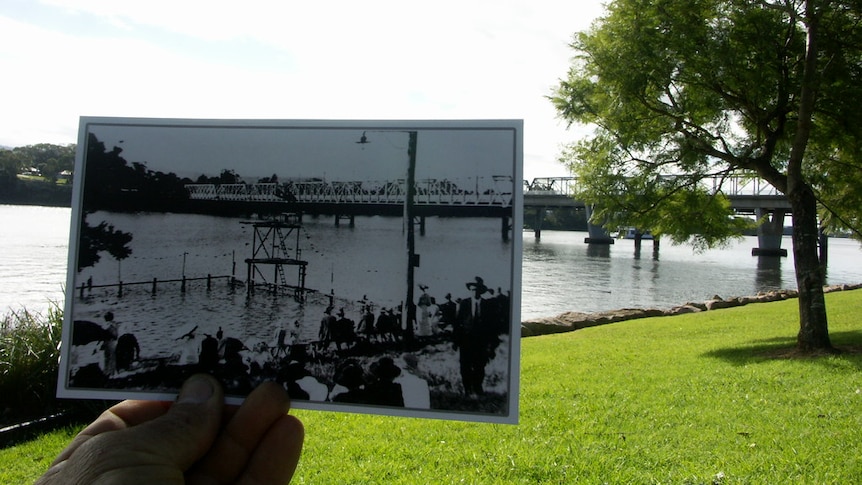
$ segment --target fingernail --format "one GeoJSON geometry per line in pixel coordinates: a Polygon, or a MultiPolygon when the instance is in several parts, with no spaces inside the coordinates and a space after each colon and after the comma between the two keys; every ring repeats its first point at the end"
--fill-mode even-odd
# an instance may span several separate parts
{"type": "Polygon", "coordinates": [[[206,402],[213,394],[214,390],[210,380],[202,376],[193,376],[185,382],[178,396],[177,403],[185,403],[198,404],[206,402]]]}

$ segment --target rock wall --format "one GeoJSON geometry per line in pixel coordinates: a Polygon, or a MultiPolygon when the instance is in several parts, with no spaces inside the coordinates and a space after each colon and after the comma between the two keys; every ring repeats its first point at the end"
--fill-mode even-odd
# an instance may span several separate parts
{"type": "MultiPolygon", "coordinates": [[[[752,303],[762,303],[796,298],[799,293],[795,290],[780,290],[760,293],[754,296],[733,297],[725,299],[717,295],[704,302],[690,302],[668,309],[644,308],[628,308],[616,310],[592,313],[568,312],[552,317],[545,317],[523,321],[521,325],[521,336],[525,337],[567,332],[589,327],[635,319],[659,316],[668,316],[742,306],[752,303]]],[[[862,288],[862,283],[853,285],[833,285],[824,287],[824,292],[852,290],[862,288]]]]}

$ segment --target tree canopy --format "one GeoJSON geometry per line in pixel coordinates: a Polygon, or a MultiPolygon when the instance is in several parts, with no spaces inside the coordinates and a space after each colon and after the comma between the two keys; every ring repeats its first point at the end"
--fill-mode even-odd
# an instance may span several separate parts
{"type": "Polygon", "coordinates": [[[117,230],[114,226],[103,221],[95,226],[90,226],[86,219],[86,214],[82,219],[80,235],[80,242],[78,252],[77,268],[79,272],[84,268],[93,266],[101,260],[100,252],[107,252],[118,261],[126,258],[132,254],[132,250],[127,246],[133,238],[133,234],[117,230]]]}
{"type": "Polygon", "coordinates": [[[147,169],[146,162],[129,162],[122,157],[122,148],[115,146],[109,151],[104,144],[94,134],[89,133],[86,156],[84,186],[86,195],[82,202],[85,211],[110,210],[128,211],[149,210],[180,210],[189,197],[184,185],[192,183],[191,179],[182,178],[171,172],[167,173],[147,169]]]}
{"type": "Polygon", "coordinates": [[[572,44],[575,54],[572,66],[551,97],[560,116],[569,122],[594,125],[594,134],[569,146],[560,157],[582,181],[581,199],[598,205],[595,220],[635,226],[705,247],[722,243],[745,228],[745,221],[736,218],[721,190],[724,178],[739,174],[763,178],[787,196],[793,210],[793,242],[800,302],[799,346],[804,349],[831,349],[822,294],[823,275],[817,256],[818,226],[851,231],[862,239],[862,164],[860,156],[862,125],[858,108],[862,99],[862,0],[618,0],[608,3],[607,12],[588,31],[577,34],[572,44]],[[718,191],[704,185],[704,179],[716,184],[718,191]]]}

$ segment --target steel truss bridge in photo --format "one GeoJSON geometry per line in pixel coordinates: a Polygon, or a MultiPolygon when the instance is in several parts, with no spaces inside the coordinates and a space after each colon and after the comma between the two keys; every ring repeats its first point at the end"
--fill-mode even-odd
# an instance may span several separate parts
{"type": "MultiPolygon", "coordinates": [[[[192,203],[210,206],[232,206],[250,212],[293,212],[334,215],[336,224],[343,218],[349,218],[352,224],[355,215],[381,215],[398,216],[402,214],[407,191],[404,179],[383,181],[291,181],[283,183],[227,184],[193,184],[185,185],[192,203]]],[[[501,175],[463,179],[422,179],[415,182],[414,212],[423,227],[425,216],[472,217],[501,217],[504,238],[508,237],[513,202],[513,177],[501,175]]],[[[762,179],[744,175],[708,177],[700,182],[708,190],[726,195],[737,213],[767,218],[758,229],[759,247],[756,252],[786,254],[780,247],[785,214],[790,212],[789,202],[783,194],[762,179]]],[[[578,177],[540,177],[523,181],[523,203],[526,214],[536,218],[533,223],[538,238],[541,232],[541,220],[546,210],[557,208],[583,209],[590,213],[593,209],[575,198],[578,191],[578,177]]],[[[588,242],[609,243],[611,239],[602,228],[590,226],[588,242]]]]}

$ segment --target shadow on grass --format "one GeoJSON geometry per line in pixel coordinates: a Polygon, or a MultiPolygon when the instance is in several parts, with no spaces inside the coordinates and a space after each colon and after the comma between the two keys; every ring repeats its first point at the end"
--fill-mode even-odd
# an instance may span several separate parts
{"type": "Polygon", "coordinates": [[[744,345],[719,349],[704,353],[702,356],[721,359],[738,366],[781,359],[805,360],[824,365],[831,365],[830,360],[823,357],[831,357],[844,360],[862,370],[862,330],[853,331],[837,332],[830,333],[830,338],[838,353],[819,352],[811,353],[802,352],[796,349],[796,336],[780,337],[756,340],[744,345]]]}

